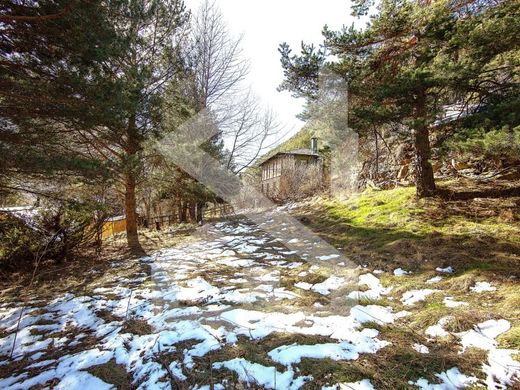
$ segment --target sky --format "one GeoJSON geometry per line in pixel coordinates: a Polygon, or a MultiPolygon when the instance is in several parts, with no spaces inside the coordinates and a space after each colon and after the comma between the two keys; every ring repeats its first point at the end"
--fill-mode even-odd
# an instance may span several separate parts
{"type": "MultiPolygon", "coordinates": [[[[351,25],[355,19],[350,15],[349,0],[215,0],[217,4],[223,13],[231,33],[235,35],[243,35],[242,43],[244,54],[250,61],[250,73],[246,81],[251,87],[255,94],[259,96],[264,105],[276,112],[279,121],[286,130],[282,133],[285,139],[299,131],[304,123],[297,119],[296,115],[302,111],[303,100],[294,98],[287,92],[278,92],[277,88],[283,80],[283,76],[278,49],[279,43],[288,42],[295,52],[299,52],[301,42],[320,44],[322,40],[321,30],[325,24],[334,29],[339,29],[344,25],[351,25]]],[[[185,0],[187,7],[195,11],[201,0],[185,0]]]]}

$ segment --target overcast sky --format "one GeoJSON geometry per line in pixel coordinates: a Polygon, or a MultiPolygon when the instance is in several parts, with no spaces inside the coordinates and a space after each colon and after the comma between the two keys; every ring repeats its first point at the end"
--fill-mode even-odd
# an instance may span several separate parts
{"type": "MultiPolygon", "coordinates": [[[[291,97],[288,92],[278,92],[276,89],[283,79],[283,75],[278,51],[278,45],[283,42],[288,42],[296,53],[299,49],[301,41],[318,44],[322,41],[321,31],[325,24],[334,29],[338,29],[345,25],[350,25],[355,19],[350,15],[349,0],[264,0],[260,1],[246,0],[215,0],[225,18],[232,33],[238,35],[243,34],[243,46],[244,52],[251,62],[251,70],[248,81],[255,93],[261,98],[263,103],[272,108],[277,114],[280,121],[291,135],[296,133],[304,124],[295,117],[302,109],[302,101],[291,97]]],[[[201,0],[185,0],[187,7],[196,10],[201,0]]]]}

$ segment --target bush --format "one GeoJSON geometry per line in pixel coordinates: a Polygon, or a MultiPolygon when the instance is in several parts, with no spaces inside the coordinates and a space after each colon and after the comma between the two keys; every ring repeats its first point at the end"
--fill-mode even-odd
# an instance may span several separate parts
{"type": "Polygon", "coordinates": [[[0,217],[0,264],[3,269],[15,269],[22,268],[31,264],[37,259],[42,260],[53,260],[57,262],[62,262],[70,258],[72,254],[94,243],[104,218],[95,218],[99,213],[99,209],[94,205],[75,203],[48,203],[23,215],[3,213],[0,217]]]}
{"type": "Polygon", "coordinates": [[[286,168],[284,169],[280,180],[279,187],[274,189],[272,196],[274,199],[283,200],[299,200],[314,195],[322,190],[323,190],[323,174],[321,166],[312,164],[308,165],[304,164],[305,165],[298,165],[293,168],[286,168]]]}
{"type": "Polygon", "coordinates": [[[458,157],[468,158],[487,161],[499,165],[511,165],[517,163],[520,159],[520,126],[513,128],[505,127],[488,131],[481,129],[476,129],[466,130],[460,133],[452,140],[447,143],[448,152],[451,154],[457,154],[458,157]]]}
{"type": "Polygon", "coordinates": [[[0,214],[0,262],[2,266],[11,265],[16,261],[25,264],[30,263],[34,258],[33,254],[37,249],[39,240],[35,231],[28,226],[19,219],[7,214],[0,214]]]}

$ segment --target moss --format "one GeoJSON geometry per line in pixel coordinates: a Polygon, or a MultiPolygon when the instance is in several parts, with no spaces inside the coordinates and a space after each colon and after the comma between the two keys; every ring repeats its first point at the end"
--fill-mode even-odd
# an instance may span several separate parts
{"type": "Polygon", "coordinates": [[[518,325],[513,327],[507,332],[501,335],[497,339],[498,343],[501,348],[515,349],[520,350],[520,325],[518,325]]]}
{"type": "Polygon", "coordinates": [[[384,191],[367,191],[361,194],[352,196],[351,198],[343,202],[335,200],[328,201],[325,205],[331,219],[344,219],[354,226],[376,226],[410,230],[412,226],[417,228],[418,224],[414,221],[414,217],[425,212],[414,199],[414,189],[410,187],[408,188],[400,188],[384,191]],[[406,204],[408,208],[402,208],[406,204]]]}
{"type": "MultiPolygon", "coordinates": [[[[433,271],[436,267],[449,265],[457,269],[457,274],[445,278],[443,283],[455,276],[460,276],[467,270],[476,271],[471,275],[478,276],[502,275],[520,277],[520,269],[517,256],[520,252],[520,226],[515,219],[506,220],[500,217],[504,209],[518,209],[518,197],[486,197],[487,184],[456,180],[439,184],[440,189],[468,195],[475,192],[480,198],[459,200],[455,198],[441,196],[425,199],[416,199],[414,187],[404,187],[379,191],[368,191],[345,198],[319,198],[291,210],[292,214],[333,245],[343,248],[355,262],[390,271],[399,266],[416,272],[426,270],[433,271]]],[[[424,283],[426,279],[418,281],[424,283]]]]}
{"type": "Polygon", "coordinates": [[[422,331],[428,327],[434,325],[438,323],[440,319],[452,313],[452,310],[443,304],[439,302],[432,302],[425,305],[419,312],[415,313],[411,319],[411,326],[415,329],[422,331]]]}
{"type": "Polygon", "coordinates": [[[330,220],[340,221],[345,220],[351,226],[364,228],[371,227],[365,231],[366,237],[375,236],[381,233],[376,229],[386,229],[391,230],[395,238],[419,239],[434,233],[463,235],[469,233],[473,234],[478,233],[483,235],[498,236],[505,241],[520,243],[520,230],[517,224],[506,222],[496,217],[471,219],[464,213],[456,213],[461,210],[454,210],[453,215],[446,215],[446,206],[451,204],[438,198],[428,199],[415,199],[415,187],[401,187],[395,189],[380,191],[368,191],[355,195],[344,201],[330,200],[325,203],[325,208],[330,220]]]}

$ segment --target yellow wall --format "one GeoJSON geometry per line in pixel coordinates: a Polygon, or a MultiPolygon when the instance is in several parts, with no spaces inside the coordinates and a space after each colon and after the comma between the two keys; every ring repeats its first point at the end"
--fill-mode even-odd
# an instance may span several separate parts
{"type": "Polygon", "coordinates": [[[115,234],[126,231],[126,219],[121,219],[123,220],[112,221],[108,221],[103,224],[102,233],[102,239],[105,239],[115,234]]]}

